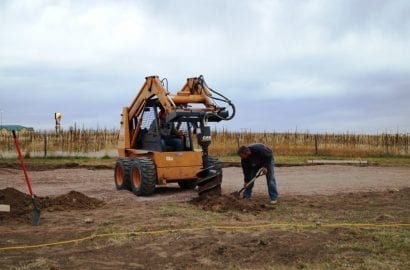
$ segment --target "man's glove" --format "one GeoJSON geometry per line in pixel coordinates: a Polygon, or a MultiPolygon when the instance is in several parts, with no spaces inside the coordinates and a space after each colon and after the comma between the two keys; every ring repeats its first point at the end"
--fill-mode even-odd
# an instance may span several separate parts
{"type": "Polygon", "coordinates": [[[265,167],[261,167],[260,170],[264,176],[265,175],[266,175],[268,171],[269,170],[265,167]]]}

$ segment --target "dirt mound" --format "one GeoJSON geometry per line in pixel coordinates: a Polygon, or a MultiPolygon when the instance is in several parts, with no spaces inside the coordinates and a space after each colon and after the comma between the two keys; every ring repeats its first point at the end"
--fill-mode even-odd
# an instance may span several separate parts
{"type": "Polygon", "coordinates": [[[223,212],[230,211],[253,212],[259,212],[265,210],[270,207],[265,204],[252,199],[245,199],[237,198],[232,195],[214,195],[210,196],[205,196],[196,198],[190,202],[198,206],[204,210],[209,211],[223,212]]]}
{"type": "MultiPolygon", "coordinates": [[[[69,193],[55,197],[36,197],[35,199],[42,210],[53,211],[61,211],[73,209],[93,209],[104,204],[104,202],[95,198],[91,198],[77,191],[70,191],[69,193]]],[[[10,204],[10,213],[0,213],[0,220],[10,218],[16,218],[24,220],[30,220],[33,208],[32,201],[30,196],[13,188],[0,189],[0,204],[10,204]]]]}
{"type": "Polygon", "coordinates": [[[0,192],[0,204],[6,204],[10,205],[10,209],[11,209],[10,213],[0,213],[0,219],[2,216],[19,217],[30,213],[32,209],[32,202],[30,196],[27,195],[13,188],[9,188],[1,189],[0,192]]]}
{"type": "Polygon", "coordinates": [[[71,191],[68,193],[54,198],[46,199],[43,203],[43,207],[52,209],[53,210],[58,210],[79,209],[93,209],[103,204],[103,201],[93,198],[87,196],[79,192],[75,191],[71,191]]]}

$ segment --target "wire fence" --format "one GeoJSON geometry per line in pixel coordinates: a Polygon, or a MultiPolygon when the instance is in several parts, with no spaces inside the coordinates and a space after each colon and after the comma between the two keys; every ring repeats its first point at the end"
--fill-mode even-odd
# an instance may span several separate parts
{"type": "MultiPolygon", "coordinates": [[[[263,143],[271,147],[277,155],[324,155],[347,156],[378,156],[382,155],[399,156],[409,156],[409,146],[410,134],[388,134],[366,135],[346,133],[342,134],[328,133],[323,134],[305,133],[256,132],[242,131],[214,130],[210,150],[211,154],[218,155],[231,155],[236,153],[237,148],[241,145],[247,145],[253,143],[263,143]]],[[[97,156],[115,156],[119,134],[118,130],[100,129],[72,129],[58,133],[51,131],[27,131],[18,133],[19,140],[26,157],[35,156],[88,156],[97,153],[97,156]]],[[[14,143],[11,132],[1,131],[0,136],[0,158],[15,154],[14,143]]]]}
{"type": "Polygon", "coordinates": [[[305,133],[291,133],[261,132],[257,133],[249,131],[235,132],[223,130],[221,131],[214,131],[213,138],[213,146],[212,150],[219,154],[230,154],[235,153],[237,148],[241,145],[247,145],[253,143],[263,143],[271,147],[277,155],[325,155],[348,156],[378,156],[382,155],[405,156],[409,156],[409,148],[410,134],[388,134],[386,133],[375,135],[352,134],[346,133],[342,134],[330,133],[321,134],[305,133]]]}
{"type": "MultiPolygon", "coordinates": [[[[45,157],[50,156],[88,156],[96,153],[101,156],[107,155],[116,151],[119,133],[118,130],[98,129],[70,129],[70,130],[57,133],[53,131],[36,131],[32,132],[28,131],[24,132],[18,132],[19,141],[26,157],[35,156],[41,156],[45,157]]],[[[6,154],[15,151],[14,141],[10,132],[2,132],[0,135],[0,156],[9,156],[6,154]]]]}

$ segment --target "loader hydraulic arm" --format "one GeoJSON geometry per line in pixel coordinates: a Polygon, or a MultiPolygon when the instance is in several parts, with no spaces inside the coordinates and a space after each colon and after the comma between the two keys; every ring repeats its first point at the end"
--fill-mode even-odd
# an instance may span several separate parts
{"type": "Polygon", "coordinates": [[[119,139],[119,147],[118,151],[120,156],[125,156],[125,149],[131,148],[135,144],[138,134],[141,123],[138,118],[141,114],[144,108],[147,101],[154,96],[157,96],[165,110],[169,112],[172,110],[173,105],[169,99],[169,93],[163,86],[158,76],[147,76],[145,82],[129,107],[124,107],[121,114],[122,118],[119,139]]]}
{"type": "Polygon", "coordinates": [[[138,116],[142,111],[147,100],[151,98],[156,95],[167,113],[169,113],[173,108],[173,105],[170,100],[169,95],[170,93],[164,87],[158,76],[147,76],[145,82],[141,88],[138,94],[133,101],[129,107],[129,122],[134,117],[138,116]]]}

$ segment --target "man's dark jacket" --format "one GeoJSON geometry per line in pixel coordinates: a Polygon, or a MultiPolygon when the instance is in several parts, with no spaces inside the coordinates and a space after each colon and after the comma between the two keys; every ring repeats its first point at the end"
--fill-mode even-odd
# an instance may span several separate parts
{"type": "Polygon", "coordinates": [[[252,154],[246,159],[241,160],[242,167],[245,178],[245,182],[249,182],[256,174],[261,167],[265,167],[269,170],[271,162],[273,161],[273,154],[271,149],[265,145],[257,143],[258,144],[252,144],[248,146],[252,154]]]}

